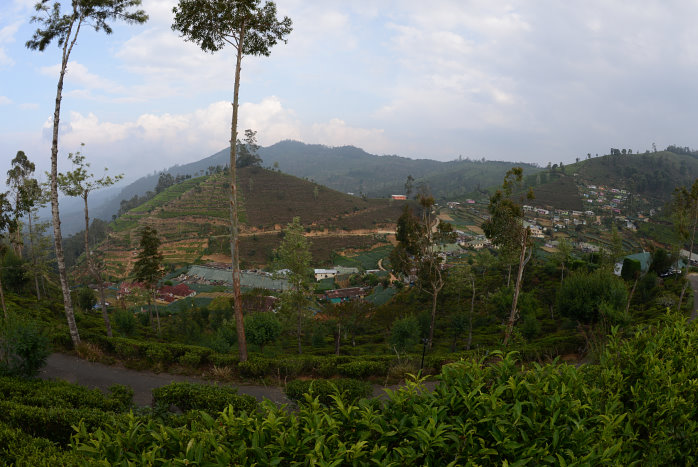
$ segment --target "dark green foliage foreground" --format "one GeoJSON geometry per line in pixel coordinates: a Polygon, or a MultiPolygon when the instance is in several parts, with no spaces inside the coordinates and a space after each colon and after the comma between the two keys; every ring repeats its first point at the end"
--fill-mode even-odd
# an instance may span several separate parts
{"type": "Polygon", "coordinates": [[[150,416],[117,414],[98,424],[80,422],[70,448],[63,449],[44,440],[29,437],[21,420],[4,419],[0,424],[0,439],[12,446],[1,451],[1,461],[33,464],[78,463],[177,465],[275,465],[571,465],[695,465],[698,455],[698,359],[698,327],[679,316],[669,316],[657,327],[641,329],[626,340],[612,335],[598,365],[576,367],[560,363],[523,365],[513,354],[494,353],[480,361],[465,361],[444,366],[440,383],[431,394],[414,382],[391,394],[384,403],[365,399],[349,405],[340,396],[327,406],[317,400],[303,404],[294,413],[267,402],[251,412],[231,407],[214,417],[199,411],[167,423],[150,416]]]}

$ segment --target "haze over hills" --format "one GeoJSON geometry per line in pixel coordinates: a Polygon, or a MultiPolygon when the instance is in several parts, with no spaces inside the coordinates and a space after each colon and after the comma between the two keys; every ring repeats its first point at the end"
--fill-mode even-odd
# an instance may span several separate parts
{"type": "MultiPolygon", "coordinates": [[[[271,146],[259,148],[259,154],[265,167],[277,167],[283,172],[310,180],[344,193],[364,194],[369,197],[386,197],[404,192],[404,184],[409,175],[413,175],[415,189],[422,183],[428,186],[437,199],[444,199],[463,196],[476,190],[500,183],[506,171],[515,166],[524,166],[526,173],[533,173],[542,169],[530,164],[497,161],[471,160],[467,159],[445,162],[429,159],[412,159],[393,155],[385,156],[374,155],[352,146],[332,147],[316,144],[307,144],[296,141],[282,141],[271,146]]],[[[92,203],[91,215],[109,221],[112,215],[118,212],[121,200],[143,195],[154,188],[158,179],[158,173],[151,173],[143,176],[121,189],[118,194],[100,202],[92,203]]],[[[212,155],[188,164],[173,166],[162,171],[173,175],[202,175],[212,167],[225,166],[229,160],[229,149],[226,148],[212,155]]],[[[78,232],[83,226],[79,223],[82,212],[76,205],[74,213],[68,209],[61,213],[66,234],[78,232]]]]}

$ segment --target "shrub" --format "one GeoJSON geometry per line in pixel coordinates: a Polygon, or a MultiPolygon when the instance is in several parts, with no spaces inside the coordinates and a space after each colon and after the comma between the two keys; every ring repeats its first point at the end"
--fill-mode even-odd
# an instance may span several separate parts
{"type": "Polygon", "coordinates": [[[245,334],[249,342],[260,347],[262,353],[265,345],[274,342],[280,335],[282,327],[280,322],[274,313],[266,312],[257,312],[249,315],[244,319],[245,334]]]}
{"type": "Polygon", "coordinates": [[[246,395],[238,395],[236,388],[223,386],[188,383],[173,383],[153,390],[153,398],[154,404],[174,405],[182,411],[201,410],[213,414],[220,412],[230,405],[237,411],[244,411],[251,413],[256,409],[257,403],[253,396],[246,395]]]}
{"type": "Polygon", "coordinates": [[[268,374],[270,369],[272,366],[272,362],[266,359],[262,358],[251,358],[246,361],[238,363],[238,369],[241,375],[247,377],[262,377],[268,374]]]}
{"type": "Polygon", "coordinates": [[[592,273],[577,273],[565,279],[560,288],[557,295],[557,308],[561,314],[585,323],[598,322],[600,305],[604,302],[617,310],[624,308],[627,300],[627,290],[624,282],[610,271],[599,270],[592,273]]]}
{"type": "Polygon", "coordinates": [[[317,379],[315,380],[295,380],[288,383],[284,389],[285,393],[288,398],[297,402],[305,402],[305,393],[318,398],[322,404],[329,405],[335,402],[332,396],[337,395],[346,403],[354,403],[359,399],[368,397],[372,392],[372,387],[370,383],[354,379],[317,379]]]}
{"type": "Polygon", "coordinates": [[[0,330],[0,375],[27,377],[34,377],[44,365],[50,353],[49,340],[38,323],[30,320],[13,317],[6,319],[0,330]]]}
{"type": "Polygon", "coordinates": [[[414,316],[410,316],[396,321],[393,323],[390,340],[391,347],[394,347],[398,352],[402,353],[412,348],[419,342],[420,332],[420,327],[418,319],[414,316]]]}
{"type": "Polygon", "coordinates": [[[386,373],[387,367],[384,362],[365,361],[355,361],[350,363],[342,364],[337,366],[338,371],[341,375],[353,378],[366,378],[370,376],[384,376],[386,373]]]}
{"type": "Polygon", "coordinates": [[[133,313],[129,311],[118,309],[114,314],[113,322],[116,329],[122,334],[127,336],[131,336],[134,332],[137,325],[137,321],[133,313]]]}

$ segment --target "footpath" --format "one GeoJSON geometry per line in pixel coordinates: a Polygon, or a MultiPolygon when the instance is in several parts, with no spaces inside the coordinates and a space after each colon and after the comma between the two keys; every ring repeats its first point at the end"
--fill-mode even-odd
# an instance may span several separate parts
{"type": "MultiPolygon", "coordinates": [[[[40,371],[40,378],[47,379],[63,380],[91,388],[96,388],[106,392],[109,387],[115,384],[130,386],[134,392],[134,403],[138,406],[150,406],[152,402],[152,390],[159,387],[175,382],[189,382],[205,384],[215,384],[215,382],[197,377],[145,371],[140,371],[88,361],[66,354],[55,353],[49,356],[46,366],[40,371]]],[[[277,404],[292,404],[293,402],[288,399],[281,388],[273,386],[266,386],[240,383],[231,385],[237,387],[239,394],[248,394],[260,401],[267,399],[277,404]]],[[[395,390],[400,386],[388,386],[374,385],[372,397],[379,398],[385,397],[385,389],[395,390]]],[[[429,390],[433,390],[436,383],[430,382],[425,384],[429,390]]],[[[228,384],[219,382],[222,386],[228,384]]]]}

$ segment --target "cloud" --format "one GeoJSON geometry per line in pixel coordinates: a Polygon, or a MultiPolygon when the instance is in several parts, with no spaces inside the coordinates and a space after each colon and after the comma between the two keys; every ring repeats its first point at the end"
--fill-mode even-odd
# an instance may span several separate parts
{"type": "Polygon", "coordinates": [[[5,96],[1,96],[0,94],[0,105],[8,105],[12,103],[12,100],[5,96]]]}
{"type": "Polygon", "coordinates": [[[0,67],[11,67],[16,63],[7,53],[5,49],[5,45],[11,43],[15,41],[14,37],[22,23],[19,21],[17,21],[1,28],[0,29],[0,67]]]}
{"type": "MultiPolygon", "coordinates": [[[[77,150],[82,142],[86,144],[85,152],[94,162],[93,167],[99,168],[103,165],[117,172],[126,172],[128,176],[136,176],[173,165],[191,162],[207,156],[227,146],[230,136],[231,102],[219,101],[189,113],[142,114],[134,120],[120,123],[103,121],[94,113],[70,112],[61,127],[61,152],[69,152],[77,150]]],[[[270,145],[282,140],[293,139],[336,146],[354,144],[376,151],[386,150],[390,147],[382,130],[353,127],[338,118],[323,123],[303,124],[293,110],[285,108],[279,98],[270,96],[256,103],[245,103],[240,106],[239,134],[248,128],[258,131],[259,144],[270,145]]],[[[50,140],[53,122],[49,118],[43,126],[43,139],[47,144],[50,140]]]]}
{"type": "Polygon", "coordinates": [[[39,108],[39,105],[36,103],[21,103],[23,104],[19,104],[19,108],[23,110],[35,110],[39,108]]]}

